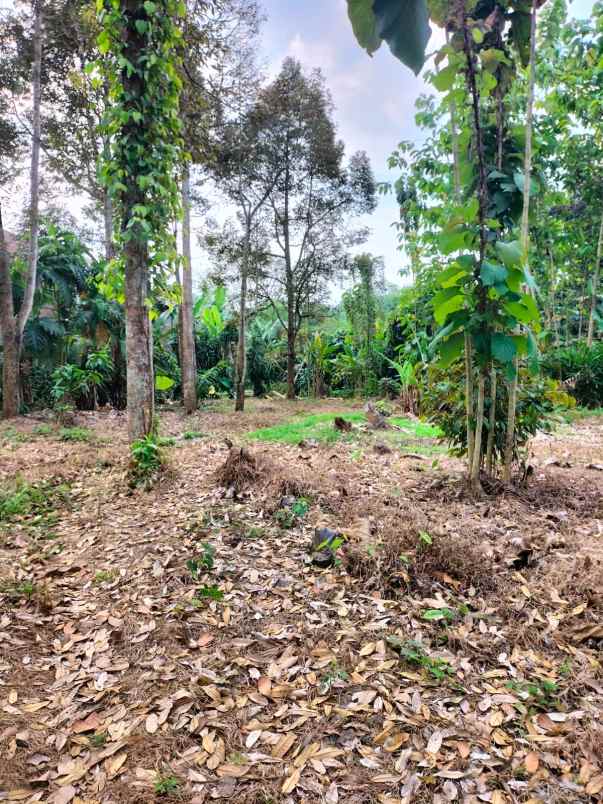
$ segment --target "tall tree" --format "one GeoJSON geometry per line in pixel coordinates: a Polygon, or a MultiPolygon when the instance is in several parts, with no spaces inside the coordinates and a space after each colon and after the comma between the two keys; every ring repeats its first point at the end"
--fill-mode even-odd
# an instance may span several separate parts
{"type": "Polygon", "coordinates": [[[352,216],[372,212],[376,206],[374,180],[368,159],[363,152],[353,155],[346,169],[343,164],[344,146],[337,138],[332,117],[332,105],[321,74],[304,75],[300,63],[288,58],[276,79],[260,93],[255,113],[263,120],[259,137],[269,156],[271,167],[265,177],[269,209],[269,225],[273,233],[272,261],[261,282],[262,290],[280,316],[277,300],[284,296],[286,307],[284,325],[287,335],[287,394],[290,399],[295,397],[296,342],[305,306],[319,283],[326,284],[335,271],[346,264],[345,220],[352,216]]]}
{"type": "Polygon", "coordinates": [[[183,6],[176,0],[103,0],[99,17],[102,29],[98,40],[100,52],[105,55],[103,66],[110,90],[110,102],[106,118],[106,130],[109,138],[110,152],[103,166],[103,174],[116,205],[120,224],[119,240],[120,256],[125,274],[128,417],[129,436],[132,441],[151,433],[154,427],[154,383],[150,317],[151,280],[154,274],[164,275],[177,256],[171,224],[179,213],[179,195],[177,175],[182,159],[179,99],[181,84],[177,69],[177,53],[180,37],[177,21],[183,6]]]}
{"type": "Polygon", "coordinates": [[[2,333],[4,354],[3,365],[3,413],[6,418],[17,416],[20,402],[19,385],[20,362],[23,334],[33,307],[38,261],[39,210],[41,119],[42,0],[33,0],[31,9],[32,13],[32,119],[31,142],[30,183],[28,218],[29,232],[29,250],[27,259],[24,292],[19,310],[15,312],[11,268],[2,218],[0,210],[0,322],[2,333]]]}

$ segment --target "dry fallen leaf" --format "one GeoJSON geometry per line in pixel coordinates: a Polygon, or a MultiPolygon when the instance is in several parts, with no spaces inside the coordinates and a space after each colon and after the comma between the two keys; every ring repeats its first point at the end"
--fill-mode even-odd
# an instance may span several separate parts
{"type": "Polygon", "coordinates": [[[539,757],[535,752],[531,752],[526,755],[524,762],[525,767],[527,772],[532,776],[538,770],[539,766],[539,757]]]}

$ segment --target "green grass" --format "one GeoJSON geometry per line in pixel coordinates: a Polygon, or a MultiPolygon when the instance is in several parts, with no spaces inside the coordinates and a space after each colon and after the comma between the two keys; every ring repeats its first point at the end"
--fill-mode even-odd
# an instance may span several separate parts
{"type": "MultiPolygon", "coordinates": [[[[343,433],[335,429],[333,422],[338,414],[332,413],[326,413],[307,416],[299,420],[286,422],[279,425],[250,432],[247,436],[249,440],[295,444],[304,439],[313,439],[322,443],[332,443],[339,440],[352,441],[357,439],[361,434],[357,432],[343,433]]],[[[436,428],[426,423],[412,421],[404,418],[390,417],[388,422],[401,428],[401,431],[391,430],[377,431],[379,435],[394,440],[398,443],[407,439],[434,439],[439,437],[440,431],[436,428]]],[[[344,413],[339,416],[355,425],[365,424],[366,418],[362,412],[356,413],[344,413]]]]}
{"type": "Polygon", "coordinates": [[[598,408],[591,409],[585,408],[576,408],[572,410],[564,411],[563,416],[570,421],[576,421],[588,418],[599,417],[603,416],[603,406],[598,408]]]}
{"type": "Polygon", "coordinates": [[[87,442],[93,439],[93,433],[88,429],[80,427],[71,427],[69,428],[63,428],[60,430],[58,435],[60,440],[66,442],[87,442]]]}

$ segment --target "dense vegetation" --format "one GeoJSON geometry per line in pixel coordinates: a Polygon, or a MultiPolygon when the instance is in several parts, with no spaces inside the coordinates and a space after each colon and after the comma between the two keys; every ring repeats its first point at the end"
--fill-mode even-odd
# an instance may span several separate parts
{"type": "Polygon", "coordinates": [[[129,407],[131,440],[154,432],[154,402],[184,402],[188,411],[212,396],[233,397],[242,411],[246,395],[388,396],[405,410],[436,422],[458,454],[468,453],[468,473],[477,491],[481,472],[502,466],[506,480],[523,444],[562,407],[603,405],[603,302],[599,279],[603,248],[603,6],[596,2],[590,20],[569,20],[563,0],[476,5],[417,4],[416,30],[405,28],[390,2],[349,2],[354,33],[370,53],[385,39],[396,56],[416,71],[422,69],[430,22],[446,28],[447,39],[426,74],[437,93],[418,98],[416,116],[423,144],[400,143],[389,162],[400,178],[377,187],[368,159],[362,151],[348,158],[335,130],[335,114],[324,79],[289,58],[274,81],[263,81],[253,62],[260,17],[252,0],[222,0],[214,4],[105,0],[96,4],[37,0],[2,18],[0,196],[16,232],[0,222],[0,275],[4,414],[53,407],[61,415],[71,408],[129,407]],[[399,206],[398,237],[408,268],[403,287],[384,283],[382,259],[361,251],[368,235],[356,219],[377,209],[377,193],[395,193],[399,206]],[[208,217],[198,238],[211,267],[208,276],[193,282],[190,211],[203,209],[202,194],[212,191],[232,215],[219,224],[208,217]],[[75,219],[51,200],[47,185],[56,181],[90,202],[85,218],[75,219]],[[22,209],[5,203],[26,170],[32,180],[22,209]],[[33,129],[13,113],[17,105],[31,105],[33,129]],[[347,290],[334,302],[334,279],[342,279],[347,290]]]}

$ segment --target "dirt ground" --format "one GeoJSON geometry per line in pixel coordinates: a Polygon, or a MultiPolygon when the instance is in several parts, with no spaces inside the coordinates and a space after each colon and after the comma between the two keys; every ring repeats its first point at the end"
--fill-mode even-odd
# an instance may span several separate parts
{"type": "Polygon", "coordinates": [[[495,489],[478,501],[467,498],[457,459],[377,448],[378,436],[362,433],[334,444],[294,446],[246,441],[245,433],[313,413],[359,411],[360,402],[253,400],[244,415],[217,401],[188,419],[177,410],[161,410],[161,433],[176,440],[165,448],[169,466],[150,491],[129,488],[125,415],[107,411],[78,415],[77,423],[94,434],[86,441],[63,441],[57,428],[31,416],[0,425],[0,483],[6,487],[16,477],[47,490],[47,508],[0,523],[0,801],[120,804],[124,802],[313,802],[362,804],[372,802],[593,802],[603,800],[603,747],[601,650],[603,638],[603,418],[587,419],[534,439],[525,484],[511,490],[495,489]],[[255,458],[253,478],[240,488],[217,480],[232,445],[243,445],[255,458]],[[316,526],[342,533],[334,564],[324,569],[312,564],[311,543],[316,526]]]}

